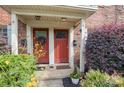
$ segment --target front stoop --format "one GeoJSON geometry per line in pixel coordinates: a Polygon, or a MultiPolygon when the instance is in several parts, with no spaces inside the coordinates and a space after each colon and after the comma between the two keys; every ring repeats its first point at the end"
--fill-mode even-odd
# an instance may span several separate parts
{"type": "Polygon", "coordinates": [[[38,87],[63,87],[63,84],[62,79],[69,76],[71,72],[72,74],[73,70],[72,68],[68,68],[66,65],[64,68],[60,66],[61,67],[53,66],[43,66],[41,67],[39,66],[37,71],[35,72],[37,80],[40,81],[38,83],[38,87]]]}
{"type": "Polygon", "coordinates": [[[50,70],[38,71],[35,72],[36,74],[37,79],[40,80],[52,79],[59,78],[64,78],[69,76],[71,72],[72,74],[73,70],[74,69],[63,69],[59,70],[54,69],[50,70]]]}
{"type": "Polygon", "coordinates": [[[63,84],[63,83],[62,79],[69,76],[70,74],[70,72],[71,74],[73,70],[71,69],[66,69],[58,70],[52,69],[54,70],[48,70],[40,71],[36,71],[36,77],[38,80],[38,87],[64,87],[63,84]]]}

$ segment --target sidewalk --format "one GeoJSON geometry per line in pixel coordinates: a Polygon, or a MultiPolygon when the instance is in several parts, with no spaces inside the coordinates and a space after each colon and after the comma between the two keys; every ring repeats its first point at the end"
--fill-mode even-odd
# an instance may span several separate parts
{"type": "Polygon", "coordinates": [[[56,79],[51,79],[41,80],[39,83],[38,87],[63,87],[63,83],[61,78],[54,78],[56,79]]]}

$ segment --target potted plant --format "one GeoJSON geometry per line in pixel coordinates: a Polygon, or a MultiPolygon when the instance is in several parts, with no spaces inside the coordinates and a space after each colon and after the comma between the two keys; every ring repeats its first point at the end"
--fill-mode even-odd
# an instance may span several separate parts
{"type": "Polygon", "coordinates": [[[70,76],[72,83],[77,85],[79,82],[80,76],[81,76],[79,72],[78,72],[76,68],[73,72],[73,73],[70,74],[70,76]]]}

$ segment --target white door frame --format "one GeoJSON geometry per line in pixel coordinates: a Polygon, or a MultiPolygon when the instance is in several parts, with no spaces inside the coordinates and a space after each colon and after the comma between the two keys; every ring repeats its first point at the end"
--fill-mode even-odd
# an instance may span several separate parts
{"type": "Polygon", "coordinates": [[[74,28],[72,26],[69,30],[69,63],[71,68],[74,68],[74,48],[73,44],[74,36],[74,28]]]}
{"type": "MultiPolygon", "coordinates": [[[[49,64],[47,65],[58,65],[54,63],[54,28],[53,27],[49,27],[48,35],[49,33],[48,37],[49,35],[49,64]]],[[[74,68],[74,52],[73,41],[74,29],[75,28],[71,27],[68,32],[69,38],[68,36],[69,43],[68,41],[69,46],[68,50],[69,48],[69,64],[71,68],[74,68]]],[[[33,54],[33,40],[32,35],[33,37],[33,32],[30,26],[28,24],[27,26],[27,51],[29,54],[33,54]]]]}
{"type": "Polygon", "coordinates": [[[33,53],[33,37],[32,39],[33,35],[32,37],[32,31],[30,26],[28,25],[26,25],[26,32],[27,36],[26,34],[27,40],[27,53],[32,55],[33,53]]]}
{"type": "Polygon", "coordinates": [[[53,27],[49,27],[49,32],[48,30],[49,35],[48,33],[49,37],[49,65],[54,65],[54,28],[53,27]]]}

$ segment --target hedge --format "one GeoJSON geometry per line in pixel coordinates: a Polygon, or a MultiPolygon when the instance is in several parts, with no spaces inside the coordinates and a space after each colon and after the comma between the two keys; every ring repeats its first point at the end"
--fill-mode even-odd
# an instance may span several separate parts
{"type": "Polygon", "coordinates": [[[114,71],[121,73],[123,73],[124,71],[124,29],[117,26],[111,25],[109,26],[105,26],[101,28],[97,29],[94,31],[89,32],[88,35],[86,46],[86,59],[88,67],[96,70],[97,69],[101,70],[110,74],[114,73],[114,71]]]}
{"type": "Polygon", "coordinates": [[[20,87],[29,86],[33,86],[34,83],[36,86],[36,80],[34,74],[35,68],[36,70],[35,64],[35,60],[33,56],[27,55],[11,55],[8,54],[4,55],[0,55],[0,87],[15,87],[19,86],[20,87]],[[33,83],[33,84],[31,83],[32,81],[33,83]]]}

